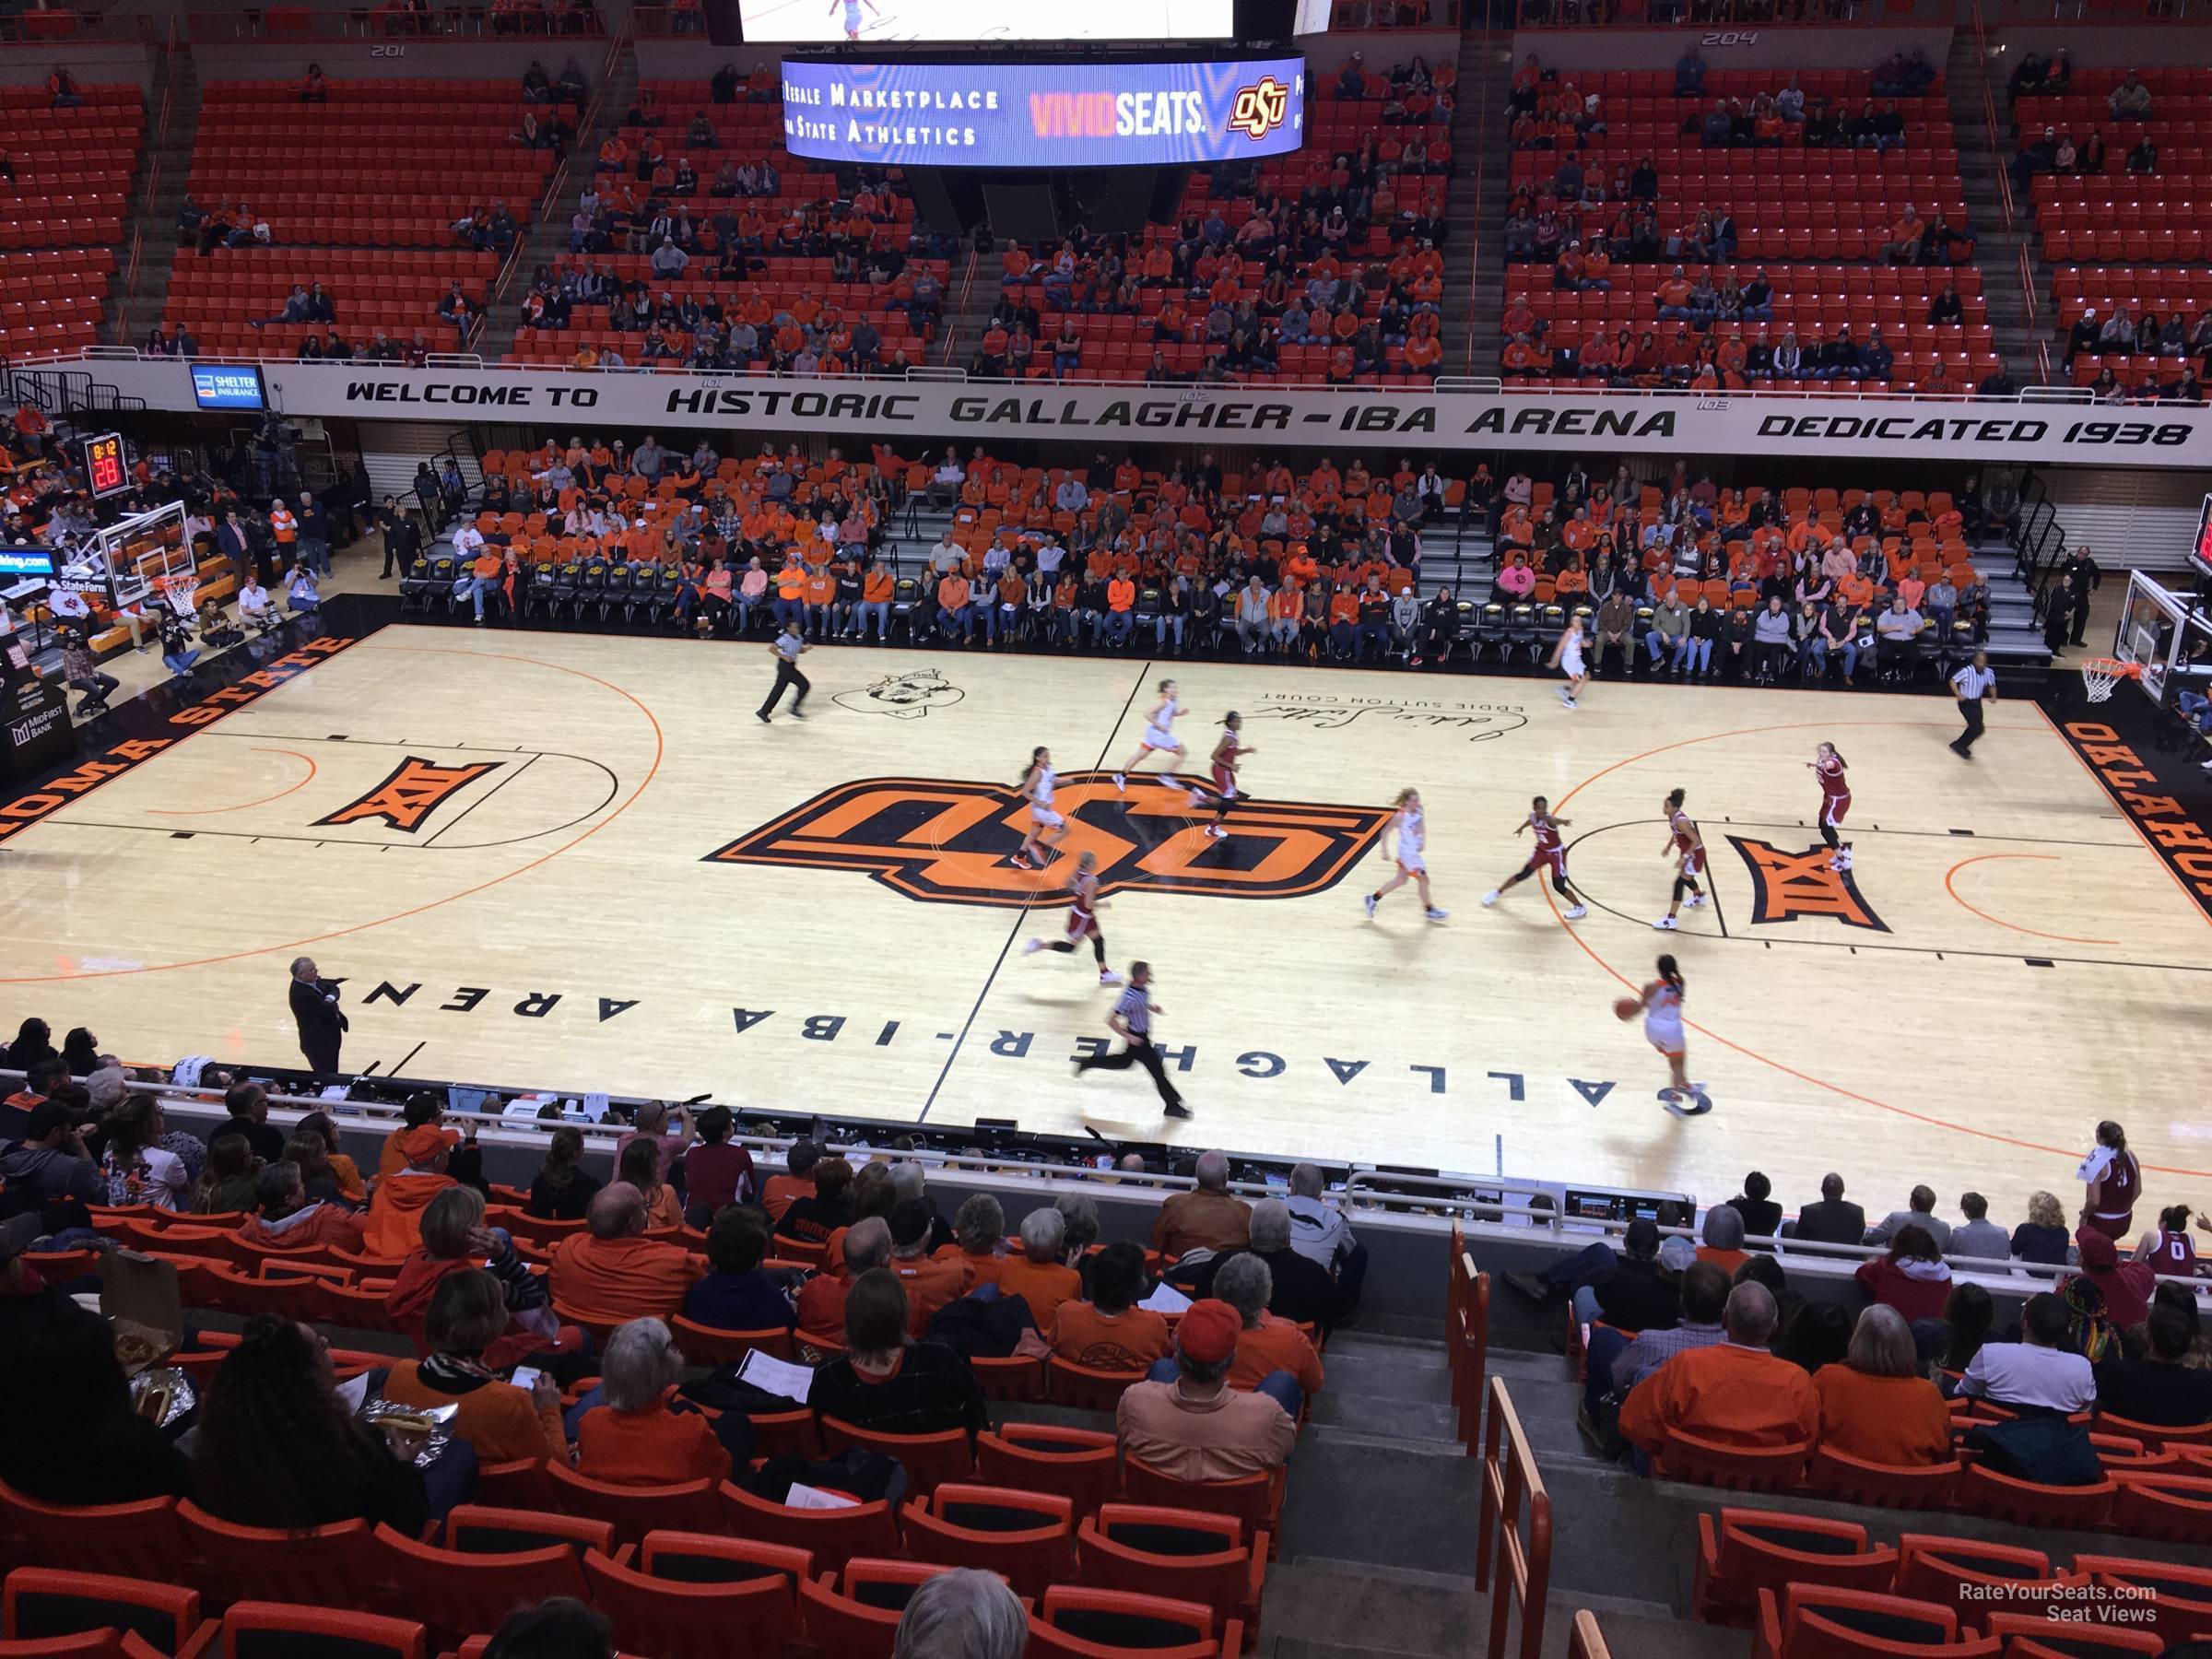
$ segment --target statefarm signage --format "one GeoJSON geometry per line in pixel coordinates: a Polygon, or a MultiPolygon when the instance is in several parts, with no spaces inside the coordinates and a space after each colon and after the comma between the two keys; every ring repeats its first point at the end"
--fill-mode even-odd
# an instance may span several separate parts
{"type": "MultiPolygon", "coordinates": [[[[1402,440],[1430,452],[1547,450],[1701,454],[1737,453],[2179,467],[2212,465],[2212,418],[2206,409],[1953,400],[1745,396],[1554,395],[1464,391],[1386,394],[1371,389],[1034,384],[872,379],[810,380],[747,376],[282,364],[266,368],[271,405],[291,416],[396,419],[489,410],[506,418],[644,429],[698,426],[865,440],[870,437],[1134,439],[1249,435],[1277,446],[1317,448],[1402,440]]],[[[100,361],[92,371],[158,409],[194,407],[184,364],[143,359],[100,361]]]]}

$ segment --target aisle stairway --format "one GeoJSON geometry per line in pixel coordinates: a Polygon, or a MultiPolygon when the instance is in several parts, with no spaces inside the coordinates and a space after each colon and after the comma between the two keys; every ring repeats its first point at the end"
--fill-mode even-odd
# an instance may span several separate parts
{"type": "Polygon", "coordinates": [[[1447,281],[1443,311],[1443,371],[1450,375],[1496,376],[1503,343],[1499,328],[1505,273],[1501,232],[1508,196],[1511,157],[1509,97],[1512,65],[1511,39],[1468,36],[1463,42],[1459,63],[1459,92],[1451,133],[1456,166],[1448,200],[1447,281]]]}
{"type": "Polygon", "coordinates": [[[1955,32],[1946,65],[1946,83],[1962,185],[1976,239],[1974,258],[1982,275],[1983,298],[1996,349],[2013,381],[2025,387],[2041,381],[2020,276],[2019,253],[2032,228],[2024,212],[2014,229],[2005,227],[1999,172],[2007,158],[1992,145],[1983,98],[1989,72],[1970,29],[1955,32]]]}

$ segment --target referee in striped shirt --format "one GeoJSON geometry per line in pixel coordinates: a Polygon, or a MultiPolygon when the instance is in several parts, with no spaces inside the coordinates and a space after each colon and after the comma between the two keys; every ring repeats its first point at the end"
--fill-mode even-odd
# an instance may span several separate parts
{"type": "Polygon", "coordinates": [[[1971,759],[1973,744],[1983,734],[1984,724],[1983,703],[1995,701],[1995,675],[1988,668],[1986,653],[1976,651],[1969,664],[1963,665],[1952,676],[1951,684],[1964,724],[1961,734],[1947,746],[1962,758],[1971,759]]]}
{"type": "Polygon", "coordinates": [[[1147,961],[1135,961],[1129,969],[1129,983],[1106,1018],[1110,1030],[1125,1040],[1125,1048],[1111,1054],[1088,1055],[1075,1062],[1077,1075],[1093,1069],[1125,1070],[1135,1064],[1148,1072],[1164,1103],[1165,1116],[1188,1120],[1193,1114],[1167,1075],[1160,1054],[1150,1040],[1150,1018],[1160,1011],[1147,994],[1152,974],[1147,961]]]}

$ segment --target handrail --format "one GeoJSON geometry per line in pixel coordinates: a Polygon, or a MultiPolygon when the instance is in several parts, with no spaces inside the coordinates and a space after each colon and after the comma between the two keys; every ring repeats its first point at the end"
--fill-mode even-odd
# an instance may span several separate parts
{"type": "Polygon", "coordinates": [[[951,305],[939,310],[943,326],[937,352],[939,366],[958,368],[956,353],[959,336],[958,320],[964,317],[975,283],[979,260],[977,252],[971,245],[958,293],[951,305]]]}
{"type": "MultiPolygon", "coordinates": [[[[554,223],[564,201],[572,167],[588,134],[594,131],[604,107],[605,96],[622,52],[632,41],[632,20],[628,17],[611,37],[599,78],[585,107],[579,113],[576,143],[549,174],[533,217],[534,228],[554,223]]],[[[524,264],[528,236],[518,234],[492,283],[483,312],[472,329],[468,344],[479,347],[488,333],[493,312],[507,303],[517,274],[524,264]]]]}
{"type": "Polygon", "coordinates": [[[1603,1635],[1594,1615],[1587,1609],[1580,1609],[1573,1617],[1570,1638],[1569,1659],[1611,1659],[1610,1649],[1603,1635]]]}
{"type": "Polygon", "coordinates": [[[1992,164],[1996,182],[2000,212],[2006,231],[2021,237],[2015,253],[2029,345],[2041,378],[2050,379],[2049,353],[2041,335],[2033,269],[2027,251],[2025,209],[2016,204],[1989,68],[1990,54],[1981,0],[1971,0],[1970,13],[1980,95],[1992,164]]]}
{"type": "Polygon", "coordinates": [[[1551,1506],[1538,1466],[1502,1379],[1491,1379],[1487,1393],[1488,1406],[1483,1443],[1482,1489],[1475,1578],[1477,1589],[1491,1591],[1488,1659],[1506,1659],[1508,1616],[1516,1606],[1522,1617],[1517,1659],[1539,1659],[1543,1641],[1552,1545],[1551,1506]],[[1497,1588],[1490,1583],[1494,1556],[1509,1583],[1497,1588]],[[1521,1530],[1524,1504],[1528,1517],[1525,1542],[1521,1530]]]}
{"type": "Polygon", "coordinates": [[[1486,1371],[1490,1288],[1489,1275],[1478,1271],[1465,1247],[1464,1228],[1453,1222],[1448,1269],[1446,1321],[1447,1359],[1459,1438],[1467,1454],[1474,1455],[1479,1441],[1483,1390],[1486,1371]]]}
{"type": "MultiPolygon", "coordinates": [[[[1475,373],[1476,323],[1484,300],[1479,285],[1480,253],[1479,241],[1485,209],[1483,176],[1486,158],[1479,148],[1472,157],[1454,148],[1455,164],[1475,167],[1473,210],[1466,228],[1467,235],[1469,300],[1465,365],[1470,376],[1475,373]]],[[[1476,131],[1479,137],[1487,134],[1490,117],[1490,76],[1488,72],[1488,58],[1493,45],[1493,27],[1490,11],[1486,7],[1479,42],[1476,47],[1476,62],[1480,67],[1476,131]]],[[[1458,63],[1457,87],[1464,92],[1467,85],[1465,36],[1462,36],[1458,63]]],[[[1503,295],[1491,296],[1493,304],[1502,304],[1503,295]]]]}

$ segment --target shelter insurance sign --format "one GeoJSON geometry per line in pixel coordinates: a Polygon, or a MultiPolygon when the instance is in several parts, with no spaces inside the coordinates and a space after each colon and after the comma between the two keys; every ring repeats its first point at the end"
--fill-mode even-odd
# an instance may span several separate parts
{"type": "Polygon", "coordinates": [[[878,62],[786,60],[782,65],[783,141],[794,155],[835,162],[894,167],[935,166],[1017,169],[1188,165],[1264,158],[1296,150],[1301,143],[1306,84],[1303,58],[1096,64],[878,62]]]}
{"type": "MultiPolygon", "coordinates": [[[[1782,395],[1729,397],[1383,392],[1374,389],[1093,385],[470,369],[273,363],[265,369],[271,406],[292,417],[477,419],[632,429],[706,429],[857,440],[1028,438],[1161,442],[1245,440],[1288,449],[1402,443],[1426,453],[1511,451],[1800,456],[2179,467],[2212,466],[2212,413],[2201,408],[2112,406],[1934,399],[1861,399],[1782,395]]],[[[88,365],[98,378],[160,410],[194,407],[187,365],[158,359],[104,359],[88,365]]]]}

